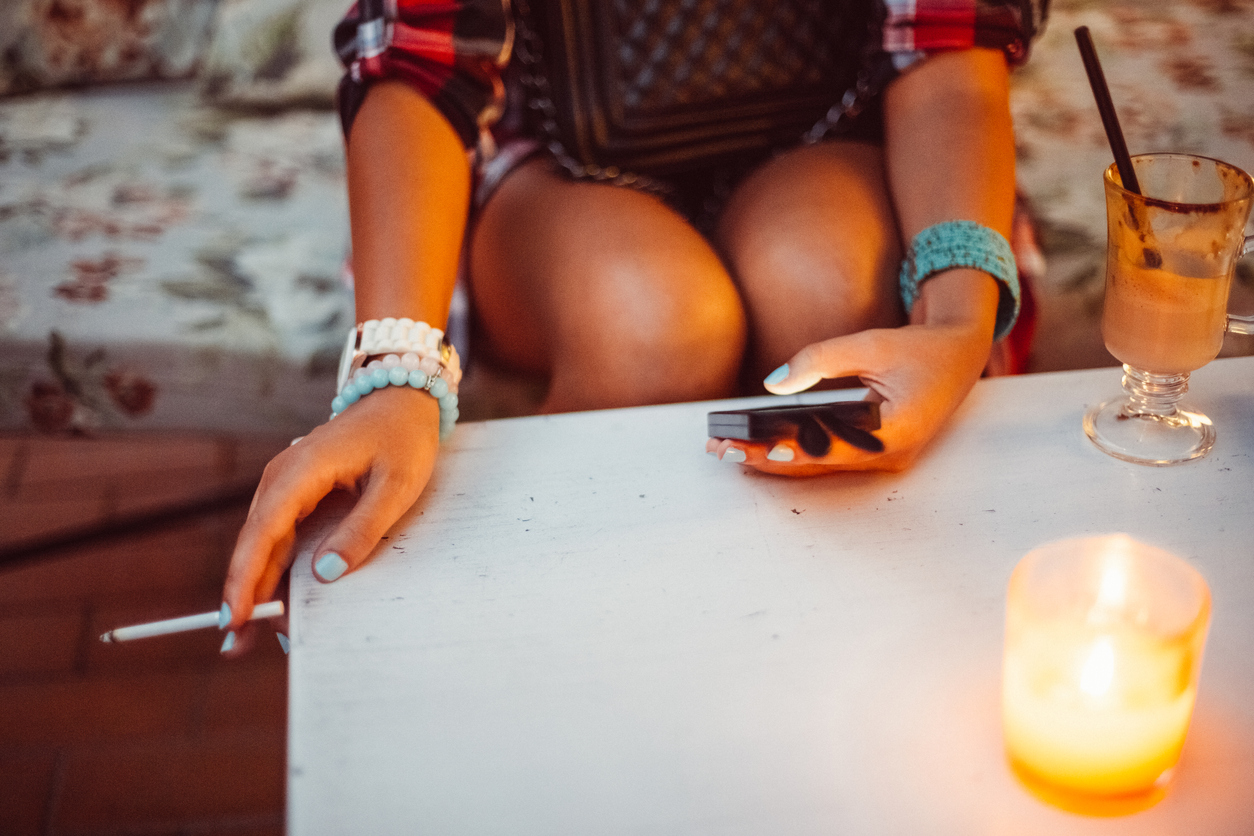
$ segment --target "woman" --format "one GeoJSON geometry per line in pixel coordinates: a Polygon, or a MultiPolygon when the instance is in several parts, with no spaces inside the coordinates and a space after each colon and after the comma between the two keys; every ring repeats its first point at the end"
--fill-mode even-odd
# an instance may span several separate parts
{"type": "MultiPolygon", "coordinates": [[[[723,177],[729,191],[700,219],[650,190],[568,175],[540,136],[506,115],[494,138],[484,130],[502,113],[509,88],[499,77],[513,34],[511,20],[493,3],[395,0],[384,25],[355,8],[336,34],[349,71],[339,98],[345,123],[357,320],[407,317],[443,329],[461,264],[472,294],[478,356],[505,367],[545,376],[547,413],[735,396],[742,374],[781,394],[800,391],[826,379],[857,376],[881,402],[883,453],[872,454],[838,443],[819,460],[786,443],[772,446],[712,439],[708,449],[723,460],[789,476],[849,469],[901,469],[909,464],[957,407],[985,368],[994,338],[1010,329],[1018,299],[1008,239],[1014,207],[1014,145],[1008,102],[1008,67],[1023,60],[1044,15],[1044,0],[867,1],[873,17],[859,77],[879,79],[836,121],[826,140],[779,147],[741,178],[723,177]]],[[[236,546],[223,595],[235,656],[252,643],[245,622],[254,603],[271,598],[290,563],[294,526],[334,487],[359,492],[355,507],[315,550],[314,573],[330,583],[363,563],[383,534],[423,492],[437,455],[443,402],[448,429],[452,401],[402,382],[370,392],[275,458],[267,468],[236,546]]]]}

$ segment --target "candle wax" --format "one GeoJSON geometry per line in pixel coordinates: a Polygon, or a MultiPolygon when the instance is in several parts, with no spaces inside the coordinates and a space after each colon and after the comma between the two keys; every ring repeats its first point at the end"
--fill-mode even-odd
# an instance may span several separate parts
{"type": "Polygon", "coordinates": [[[1197,689],[1189,679],[1191,649],[1179,642],[1167,642],[1117,626],[1038,626],[1007,645],[1004,667],[1003,718],[1006,747],[1011,758],[1021,767],[1050,783],[1094,795],[1117,795],[1148,791],[1176,763],[1187,731],[1197,689]]]}

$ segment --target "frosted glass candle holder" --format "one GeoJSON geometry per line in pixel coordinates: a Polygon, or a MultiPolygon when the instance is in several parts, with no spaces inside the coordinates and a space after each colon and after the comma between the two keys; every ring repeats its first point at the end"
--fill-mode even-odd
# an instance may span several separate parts
{"type": "Polygon", "coordinates": [[[1003,729],[1007,755],[1016,773],[1035,793],[1060,806],[1082,812],[1113,813],[1146,807],[1161,797],[1180,755],[1192,714],[1210,614],[1210,593],[1204,578],[1184,560],[1121,534],[1066,540],[1046,545],[1027,554],[1014,570],[1008,588],[1003,675],[1003,729]]]}

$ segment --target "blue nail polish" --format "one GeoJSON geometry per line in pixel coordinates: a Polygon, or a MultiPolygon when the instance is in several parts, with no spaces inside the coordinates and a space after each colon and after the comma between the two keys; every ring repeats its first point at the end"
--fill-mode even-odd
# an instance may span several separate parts
{"type": "Polygon", "coordinates": [[[285,655],[289,654],[290,650],[290,641],[286,635],[280,632],[276,632],[277,639],[285,655]]]}
{"type": "Polygon", "coordinates": [[[784,364],[769,374],[764,380],[764,384],[773,385],[781,382],[788,377],[790,370],[788,364],[784,364]]]}
{"type": "Polygon", "coordinates": [[[734,463],[742,463],[746,461],[746,455],[744,451],[739,448],[734,447],[730,447],[723,453],[722,461],[734,463]]]}
{"type": "Polygon", "coordinates": [[[328,552],[317,560],[314,567],[316,574],[323,580],[327,582],[335,581],[344,574],[348,566],[341,556],[333,552],[328,552]]]}
{"type": "Polygon", "coordinates": [[[235,631],[229,631],[227,634],[221,646],[220,653],[225,653],[231,650],[235,644],[236,636],[235,631]]]}
{"type": "Polygon", "coordinates": [[[225,629],[230,622],[232,617],[232,613],[231,609],[227,603],[223,603],[219,613],[218,622],[219,629],[225,629]]]}
{"type": "Polygon", "coordinates": [[[791,448],[782,444],[777,444],[767,455],[768,460],[780,462],[789,462],[793,461],[795,454],[791,448]]]}

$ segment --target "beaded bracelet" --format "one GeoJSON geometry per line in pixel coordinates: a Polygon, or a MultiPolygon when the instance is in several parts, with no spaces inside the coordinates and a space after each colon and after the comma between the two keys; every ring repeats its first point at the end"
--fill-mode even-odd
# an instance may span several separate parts
{"type": "Polygon", "coordinates": [[[339,366],[337,377],[337,391],[343,388],[349,377],[361,367],[370,356],[391,353],[401,354],[414,353],[420,358],[434,357],[460,378],[460,363],[456,353],[444,339],[444,332],[423,322],[417,322],[408,318],[389,318],[370,320],[357,324],[349,330],[339,366]]]}
{"type": "Polygon", "coordinates": [[[391,354],[371,361],[364,367],[357,369],[332,401],[331,420],[363,396],[375,390],[389,386],[408,386],[428,392],[440,404],[439,439],[442,443],[451,433],[459,414],[457,388],[461,372],[452,372],[449,368],[430,357],[421,358],[413,351],[402,356],[391,354]]]}
{"type": "Polygon", "coordinates": [[[902,266],[899,281],[901,295],[907,314],[911,311],[919,295],[919,286],[929,277],[941,271],[955,267],[971,267],[988,273],[1001,285],[994,338],[1000,340],[1010,332],[1019,314],[1021,293],[1015,259],[1009,244],[999,232],[971,221],[945,221],[924,229],[914,237],[902,266]]]}

